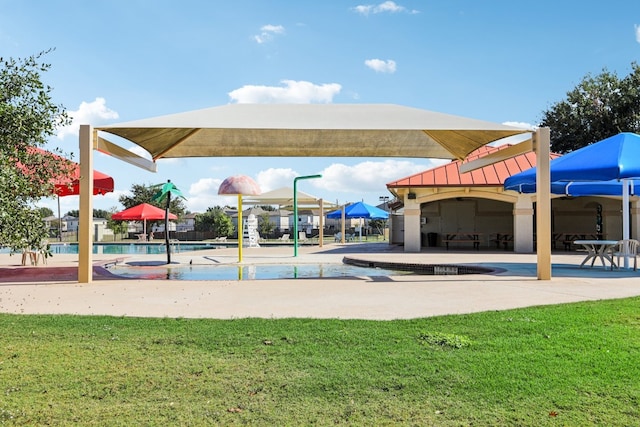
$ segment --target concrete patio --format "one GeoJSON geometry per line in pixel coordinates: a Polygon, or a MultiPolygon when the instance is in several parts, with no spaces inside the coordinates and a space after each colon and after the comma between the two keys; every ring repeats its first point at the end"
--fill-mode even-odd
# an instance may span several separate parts
{"type": "MultiPolygon", "coordinates": [[[[291,246],[244,248],[243,264],[276,264],[341,263],[345,256],[362,260],[400,263],[473,265],[492,268],[493,273],[462,275],[405,275],[378,277],[364,276],[341,278],[200,281],[164,280],[130,280],[114,277],[101,266],[118,261],[131,264],[160,263],[166,259],[165,255],[126,256],[94,255],[94,281],[90,284],[77,284],[78,255],[55,255],[44,265],[33,267],[20,266],[20,257],[0,253],[0,312],[26,314],[64,314],[154,317],[174,317],[227,319],[249,317],[276,318],[294,317],[315,318],[372,319],[383,320],[478,312],[532,306],[640,296],[640,271],[617,269],[612,271],[597,264],[594,268],[578,268],[585,254],[577,252],[553,252],[552,257],[552,280],[546,281],[536,280],[536,254],[516,254],[504,251],[442,250],[426,249],[419,253],[404,253],[402,248],[382,243],[327,244],[323,248],[303,245],[295,258],[291,246]]],[[[237,264],[237,248],[174,253],[172,260],[175,266],[237,264]]]]}

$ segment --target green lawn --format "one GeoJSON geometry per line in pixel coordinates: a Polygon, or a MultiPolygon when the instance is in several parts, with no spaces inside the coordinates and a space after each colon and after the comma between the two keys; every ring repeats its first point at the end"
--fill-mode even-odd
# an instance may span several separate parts
{"type": "Polygon", "coordinates": [[[444,426],[537,426],[638,425],[640,418],[640,298],[399,321],[320,320],[304,319],[269,320],[255,319],[228,320],[150,319],[104,317],[0,315],[0,425],[158,425],[246,425],[287,426],[291,425],[444,426]]]}

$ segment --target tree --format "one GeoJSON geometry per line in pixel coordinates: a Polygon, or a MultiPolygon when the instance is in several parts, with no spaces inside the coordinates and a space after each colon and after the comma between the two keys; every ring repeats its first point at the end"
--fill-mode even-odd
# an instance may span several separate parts
{"type": "Polygon", "coordinates": [[[37,209],[39,210],[42,217],[45,218],[50,217],[54,215],[53,211],[50,208],[46,207],[41,207],[37,209]]]}
{"type": "Polygon", "coordinates": [[[369,226],[379,234],[383,235],[386,224],[386,220],[384,219],[371,219],[369,222],[369,226]]]}
{"type": "Polygon", "coordinates": [[[589,74],[573,89],[567,93],[566,99],[556,103],[543,113],[542,126],[551,128],[551,150],[560,153],[566,153],[622,132],[640,132],[640,66],[632,62],[632,72],[621,80],[617,75],[606,70],[594,77],[589,74]]]}
{"type": "Polygon", "coordinates": [[[111,219],[111,215],[117,212],[117,208],[112,207],[105,218],[107,218],[107,227],[113,231],[116,236],[121,236],[127,232],[128,224],[124,221],[116,221],[111,219]]]}
{"type": "Polygon", "coordinates": [[[196,214],[195,223],[195,227],[196,231],[212,231],[216,237],[226,237],[231,235],[234,231],[233,223],[231,219],[220,206],[212,207],[214,208],[208,207],[206,213],[196,214]]]}
{"type": "MultiPolygon", "coordinates": [[[[148,203],[163,209],[166,207],[161,201],[154,201],[153,198],[158,192],[157,186],[148,186],[141,184],[133,184],[131,190],[132,196],[121,195],[119,198],[119,202],[127,209],[143,203],[148,203]]],[[[181,217],[185,214],[186,208],[182,199],[176,198],[171,200],[169,208],[170,212],[180,217],[181,217]]]]}
{"type": "Polygon", "coordinates": [[[273,231],[275,227],[274,223],[270,221],[270,217],[268,212],[264,212],[259,215],[258,221],[258,231],[261,236],[266,236],[270,235],[273,231]]]}
{"type": "Polygon", "coordinates": [[[62,158],[43,153],[34,149],[45,144],[50,136],[55,134],[56,128],[71,123],[63,106],[54,104],[51,98],[52,88],[41,81],[41,74],[51,68],[49,64],[41,62],[41,57],[50,51],[45,51],[25,59],[0,58],[0,244],[7,246],[14,250],[22,250],[31,248],[42,249],[43,243],[48,235],[48,231],[42,219],[41,212],[32,206],[39,198],[53,196],[53,177],[71,172],[70,162],[62,158]]]}
{"type": "MultiPolygon", "coordinates": [[[[95,218],[99,218],[110,219],[111,215],[116,211],[112,212],[106,210],[100,209],[93,209],[93,217],[95,218]]],[[[67,216],[71,216],[77,218],[79,217],[79,210],[71,210],[66,213],[67,216]]]]}

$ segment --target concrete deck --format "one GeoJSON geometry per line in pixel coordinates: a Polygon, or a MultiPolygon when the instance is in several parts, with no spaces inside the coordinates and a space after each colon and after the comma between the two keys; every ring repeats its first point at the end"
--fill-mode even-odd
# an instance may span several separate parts
{"type": "MultiPolygon", "coordinates": [[[[167,255],[130,256],[94,255],[94,282],[90,284],[77,284],[77,255],[54,255],[45,266],[20,267],[21,256],[0,254],[0,312],[30,314],[64,314],[157,317],[211,318],[226,319],[249,317],[274,318],[298,317],[311,318],[376,319],[380,320],[414,318],[563,303],[640,296],[640,271],[606,269],[597,264],[594,268],[578,268],[585,254],[573,252],[557,252],[552,255],[552,281],[538,281],[536,277],[536,255],[501,251],[425,250],[420,253],[404,253],[401,248],[382,243],[329,243],[322,248],[306,246],[299,248],[298,257],[293,258],[293,247],[244,248],[243,264],[275,263],[286,264],[319,263],[340,263],[345,256],[371,261],[406,263],[472,265],[494,268],[495,273],[452,276],[406,275],[386,277],[368,277],[223,281],[131,280],[113,277],[99,266],[117,260],[133,264],[163,262],[167,255]]],[[[229,248],[173,254],[174,265],[202,265],[237,264],[237,248],[229,248]]]]}

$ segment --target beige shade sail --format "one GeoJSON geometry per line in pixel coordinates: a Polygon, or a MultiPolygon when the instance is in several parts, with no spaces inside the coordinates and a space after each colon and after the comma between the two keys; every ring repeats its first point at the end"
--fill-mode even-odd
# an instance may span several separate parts
{"type": "MultiPolygon", "coordinates": [[[[293,188],[289,187],[283,187],[278,189],[263,193],[257,196],[249,196],[244,199],[244,204],[261,205],[277,205],[280,207],[289,207],[293,206],[293,188]]],[[[299,190],[297,192],[297,200],[298,206],[302,206],[319,207],[321,199],[299,190]]],[[[323,206],[328,207],[336,206],[335,204],[323,200],[323,206]]]]}
{"type": "Polygon", "coordinates": [[[153,159],[191,157],[252,157],[265,156],[288,157],[390,157],[462,159],[479,147],[500,139],[530,131],[500,124],[397,105],[383,104],[230,104],[223,106],[99,127],[94,129],[124,138],[140,146],[150,153],[153,159]]]}

